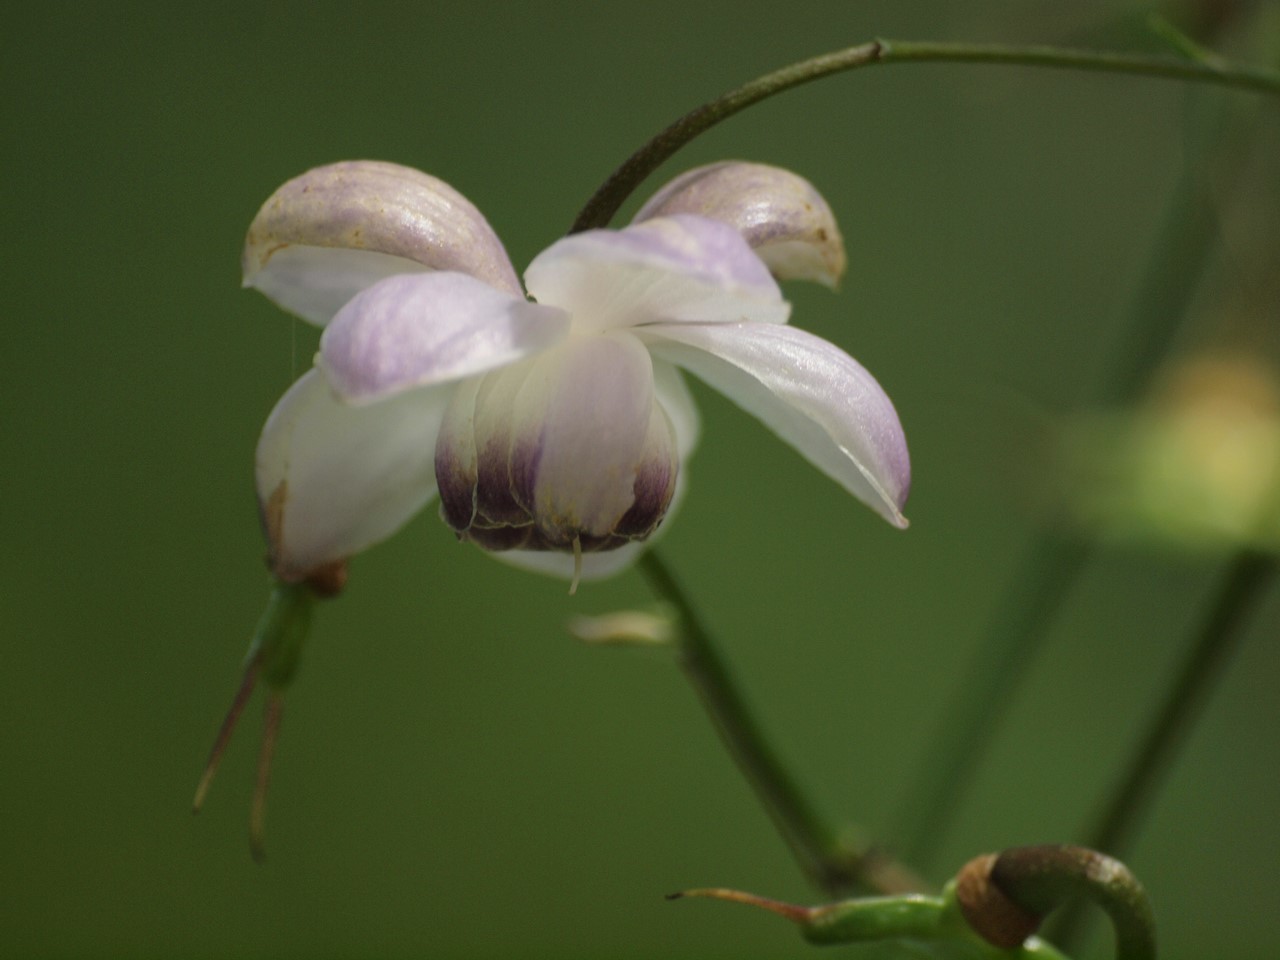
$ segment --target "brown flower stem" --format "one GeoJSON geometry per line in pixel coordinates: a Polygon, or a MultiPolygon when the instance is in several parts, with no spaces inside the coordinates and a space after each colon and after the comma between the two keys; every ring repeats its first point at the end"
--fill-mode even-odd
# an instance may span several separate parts
{"type": "Polygon", "coordinates": [[[926,886],[912,871],[877,850],[851,845],[817,810],[772,749],[738,689],[730,671],[688,597],[655,550],[643,553],[638,565],[655,593],[671,604],[681,622],[676,643],[680,663],[735,763],[749,782],[802,869],[818,887],[833,895],[856,891],[898,893],[923,890],[926,886]]]}
{"type": "Polygon", "coordinates": [[[193,802],[193,813],[200,813],[215,775],[219,767],[243,709],[255,688],[258,679],[259,667],[256,659],[248,664],[243,674],[241,682],[221,725],[197,788],[193,802]]]}
{"type": "Polygon", "coordinates": [[[265,715],[250,816],[250,836],[251,852],[254,860],[260,863],[265,860],[265,826],[267,795],[274,755],[278,740],[283,712],[283,694],[279,691],[273,691],[268,698],[265,709],[265,715]]]}

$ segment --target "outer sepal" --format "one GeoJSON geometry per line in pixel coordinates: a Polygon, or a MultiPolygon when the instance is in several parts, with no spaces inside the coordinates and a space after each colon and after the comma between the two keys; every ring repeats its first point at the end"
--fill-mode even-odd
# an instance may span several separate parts
{"type": "Polygon", "coordinates": [[[409,167],[377,161],[348,161],[315,168],[285,183],[265,202],[248,229],[241,261],[245,286],[257,288],[282,307],[322,326],[356,293],[389,275],[426,270],[445,270],[465,273],[511,295],[522,296],[519,282],[502,243],[483,216],[467,199],[443,181],[409,167]]]}
{"type": "Polygon", "coordinates": [[[636,214],[633,223],[675,214],[692,214],[720,221],[736,229],[779,280],[809,280],[836,288],[847,264],[843,241],[829,206],[809,181],[792,172],[772,166],[736,161],[726,161],[690,170],[665,185],[636,214]]]}

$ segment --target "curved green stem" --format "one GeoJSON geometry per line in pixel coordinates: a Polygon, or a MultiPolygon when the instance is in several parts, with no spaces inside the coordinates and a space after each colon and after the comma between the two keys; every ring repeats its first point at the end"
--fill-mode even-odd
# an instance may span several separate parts
{"type": "Polygon", "coordinates": [[[678,150],[716,124],[766,98],[823,77],[868,66],[928,62],[1001,64],[1129,74],[1222,85],[1280,96],[1280,73],[1271,70],[1240,66],[1217,61],[1199,61],[1051,47],[896,41],[880,39],[802,61],[765,75],[687,113],[638,149],[608,178],[584,206],[570,229],[571,233],[606,226],[635,188],[678,150]]]}
{"type": "Polygon", "coordinates": [[[655,593],[670,603],[679,618],[677,644],[681,665],[710,716],[729,753],[747,779],[804,871],[821,888],[833,894],[860,889],[893,894],[923,889],[922,881],[907,869],[876,850],[853,848],[832,825],[823,819],[770,746],[735,684],[731,673],[683,589],[654,550],[643,553],[638,565],[655,593]]]}

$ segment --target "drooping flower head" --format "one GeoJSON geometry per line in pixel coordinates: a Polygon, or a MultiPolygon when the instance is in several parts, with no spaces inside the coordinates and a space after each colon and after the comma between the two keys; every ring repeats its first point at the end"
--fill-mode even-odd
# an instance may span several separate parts
{"type": "Polygon", "coordinates": [[[250,227],[243,260],[245,283],[324,330],[315,366],[288,390],[266,422],[257,450],[257,485],[273,571],[284,581],[330,582],[349,557],[390,535],[439,493],[442,518],[461,537],[521,565],[564,575],[604,576],[626,565],[671,513],[685,485],[681,467],[697,442],[698,416],[679,369],[688,370],[735,400],[855,496],[900,527],[910,479],[905,439],[892,404],[871,375],[836,346],[788,325],[789,308],[774,279],[811,279],[834,286],[845,266],[842,241],[828,206],[808,182],[789,172],[756,164],[724,163],[691,171],[661,189],[626,229],[589,231],[563,238],[536,257],[525,272],[526,297],[499,240],[479,212],[449,185],[418,171],[386,163],[352,162],[317,168],[285,184],[267,201],[250,227]]]}

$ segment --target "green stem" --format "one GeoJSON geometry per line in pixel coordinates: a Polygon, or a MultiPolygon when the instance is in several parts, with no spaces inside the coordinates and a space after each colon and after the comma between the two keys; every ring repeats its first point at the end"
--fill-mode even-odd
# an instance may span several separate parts
{"type": "MultiPolygon", "coordinates": [[[[1136,835],[1138,823],[1206,703],[1209,696],[1245,632],[1249,618],[1280,569],[1280,557],[1246,548],[1235,556],[1218,595],[1159,710],[1123,768],[1127,771],[1094,824],[1085,833],[1087,845],[1115,856],[1124,856],[1136,835]]],[[[1074,910],[1066,912],[1058,925],[1054,939],[1067,947],[1077,936],[1082,917],[1074,910]]]]}
{"type": "Polygon", "coordinates": [[[758,78],[684,115],[635,152],[608,178],[584,206],[571,228],[570,233],[606,226],[637,186],[677,151],[711,127],[762,100],[795,87],[837,73],[878,65],[931,62],[1001,64],[1129,74],[1222,85],[1280,96],[1280,72],[1225,63],[1037,46],[1022,47],[997,45],[895,41],[880,39],[799,62],[758,78]]]}
{"type": "MultiPolygon", "coordinates": [[[[930,865],[1019,683],[1049,634],[1049,626],[1096,550],[1089,542],[1064,539],[1060,531],[1043,528],[1035,533],[1019,566],[1019,583],[1007,591],[992,626],[946,711],[903,800],[892,837],[900,839],[905,857],[923,869],[930,865]]],[[[1222,110],[1205,119],[1203,130],[1195,136],[1178,180],[1166,204],[1154,248],[1137,287],[1119,343],[1112,349],[1113,363],[1096,392],[1096,403],[1122,405],[1137,398],[1151,371],[1167,353],[1198,285],[1217,234],[1217,220],[1204,169],[1209,158],[1230,152],[1243,130],[1222,110]]],[[[1235,171],[1233,167],[1217,182],[1219,190],[1235,171]]]]}
{"type": "Polygon", "coordinates": [[[733,677],[684,590],[654,550],[644,552],[638,565],[656,594],[670,603],[680,620],[677,644],[681,665],[710,716],[729,753],[747,779],[803,870],[821,888],[833,895],[859,889],[885,893],[899,893],[922,889],[921,881],[904,867],[876,851],[852,848],[830,824],[823,819],[769,745],[734,682],[733,677]]]}
{"type": "Polygon", "coordinates": [[[1221,589],[1179,671],[1174,685],[1168,690],[1159,711],[1133,752],[1128,772],[1094,827],[1085,833],[1089,846],[1121,857],[1130,846],[1139,813],[1149,802],[1155,787],[1165,773],[1179,746],[1188,733],[1243,635],[1250,614],[1263,597],[1280,564],[1276,555],[1248,549],[1240,551],[1233,559],[1221,589]]]}

